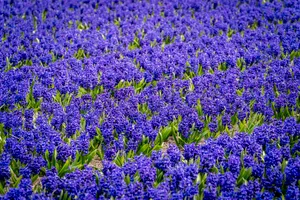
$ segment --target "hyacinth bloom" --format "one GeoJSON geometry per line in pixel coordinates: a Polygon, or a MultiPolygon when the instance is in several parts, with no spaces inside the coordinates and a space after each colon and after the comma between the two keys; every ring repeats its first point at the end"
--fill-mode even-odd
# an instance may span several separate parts
{"type": "Polygon", "coordinates": [[[9,199],[154,199],[284,199],[291,200],[300,199],[300,88],[300,0],[275,1],[241,0],[207,0],[203,1],[153,0],[146,1],[132,0],[117,0],[111,1],[85,0],[53,1],[49,0],[25,1],[4,0],[0,2],[0,154],[0,200],[9,199]]]}

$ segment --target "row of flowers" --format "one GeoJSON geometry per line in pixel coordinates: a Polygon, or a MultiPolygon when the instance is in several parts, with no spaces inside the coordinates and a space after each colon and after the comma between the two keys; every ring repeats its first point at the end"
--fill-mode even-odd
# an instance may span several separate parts
{"type": "MultiPolygon", "coordinates": [[[[89,159],[90,154],[85,157],[81,155],[70,156],[66,162],[62,163],[58,154],[49,159],[46,155],[45,160],[39,159],[19,169],[17,173],[9,167],[13,159],[11,155],[17,149],[13,149],[1,155],[1,177],[13,176],[20,184],[18,188],[9,190],[4,197],[9,199],[34,198],[46,198],[49,196],[60,199],[74,198],[83,199],[103,199],[113,197],[117,199],[132,199],[136,198],[147,199],[181,199],[194,197],[198,199],[270,199],[274,198],[297,199],[299,195],[300,166],[299,153],[300,125],[292,118],[288,118],[283,122],[279,120],[269,125],[265,125],[255,128],[253,134],[237,133],[231,138],[226,133],[215,139],[209,139],[203,145],[186,144],[183,150],[172,144],[165,153],[153,149],[151,156],[135,155],[120,150],[115,160],[104,159],[102,171],[96,171],[85,165],[89,159]],[[44,174],[40,185],[35,185],[35,189],[42,193],[34,193],[32,189],[36,178],[31,173],[44,174]]],[[[12,185],[15,179],[10,179],[12,185]]]]}

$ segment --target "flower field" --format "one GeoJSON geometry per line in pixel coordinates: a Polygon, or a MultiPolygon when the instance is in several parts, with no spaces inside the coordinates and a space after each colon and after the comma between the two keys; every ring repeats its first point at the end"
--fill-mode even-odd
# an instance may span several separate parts
{"type": "Polygon", "coordinates": [[[300,0],[37,0],[0,0],[0,192],[0,200],[42,200],[46,199],[69,200],[119,199],[126,200],[142,199],[149,200],[185,199],[202,200],[226,199],[231,200],[265,199],[300,200],[300,0]]]}

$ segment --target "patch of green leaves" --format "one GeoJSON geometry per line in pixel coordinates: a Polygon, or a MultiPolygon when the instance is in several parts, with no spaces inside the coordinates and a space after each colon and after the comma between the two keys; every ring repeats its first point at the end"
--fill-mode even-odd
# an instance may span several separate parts
{"type": "Polygon", "coordinates": [[[289,117],[296,117],[297,119],[297,114],[295,112],[293,108],[287,106],[278,108],[279,107],[276,107],[274,102],[271,103],[274,114],[274,116],[276,119],[280,119],[284,120],[289,117]]]}
{"type": "Polygon", "coordinates": [[[242,96],[244,91],[244,88],[240,88],[242,89],[237,89],[236,92],[238,96],[242,96]]]}
{"type": "Polygon", "coordinates": [[[0,194],[3,195],[6,193],[6,190],[5,185],[6,187],[5,181],[0,181],[0,194]]]}
{"type": "Polygon", "coordinates": [[[143,136],[143,138],[138,147],[136,151],[137,156],[138,155],[140,154],[149,155],[149,154],[151,151],[151,147],[149,139],[147,137],[143,136]]]}
{"type": "Polygon", "coordinates": [[[132,83],[128,81],[126,81],[122,79],[115,87],[115,89],[118,89],[116,90],[128,87],[132,85],[132,83]]]}
{"type": "Polygon", "coordinates": [[[10,176],[11,174],[10,179],[10,187],[14,187],[14,188],[18,187],[19,184],[22,178],[22,176],[11,167],[10,168],[10,176]]]}
{"type": "Polygon", "coordinates": [[[164,172],[161,170],[157,169],[156,172],[156,176],[157,174],[156,179],[154,183],[154,187],[156,187],[163,181],[164,177],[164,172]]]}
{"type": "Polygon", "coordinates": [[[199,173],[196,179],[196,183],[200,184],[199,185],[199,195],[195,196],[195,199],[198,200],[198,199],[201,200],[204,198],[204,191],[206,183],[207,175],[207,173],[199,173]]]}
{"type": "Polygon", "coordinates": [[[255,127],[262,125],[264,121],[264,115],[259,113],[250,112],[249,118],[247,120],[246,118],[238,123],[238,128],[240,133],[241,132],[252,133],[255,127]]]}
{"type": "Polygon", "coordinates": [[[246,68],[246,64],[243,58],[239,58],[238,60],[237,58],[237,63],[236,64],[237,66],[240,70],[241,71],[243,72],[246,68]]]}
{"type": "Polygon", "coordinates": [[[138,104],[138,111],[141,113],[145,114],[149,117],[152,117],[153,113],[151,111],[148,107],[148,104],[146,103],[142,104],[138,104]]]}
{"type": "Polygon", "coordinates": [[[6,41],[8,36],[6,33],[4,34],[3,34],[2,38],[2,42],[6,41]]]}
{"type": "Polygon", "coordinates": [[[235,35],[235,30],[229,28],[227,33],[227,37],[230,38],[231,38],[234,33],[235,35]]]}
{"type": "Polygon", "coordinates": [[[165,46],[170,44],[174,42],[175,41],[175,37],[171,38],[168,36],[166,37],[165,37],[163,42],[161,46],[162,51],[164,51],[165,46]]]}
{"type": "Polygon", "coordinates": [[[47,169],[51,169],[51,168],[55,167],[58,172],[58,174],[61,178],[62,177],[67,173],[69,173],[75,170],[76,169],[83,169],[85,164],[86,165],[89,164],[97,154],[98,150],[98,149],[91,151],[87,154],[86,155],[81,152],[77,151],[76,154],[74,161],[70,156],[65,162],[57,159],[57,150],[55,149],[51,156],[49,152],[47,149],[44,155],[44,157],[47,162],[47,169]]]}
{"type": "Polygon", "coordinates": [[[296,58],[299,58],[300,56],[300,50],[296,51],[293,50],[290,54],[290,61],[292,61],[296,58]]]}
{"type": "Polygon", "coordinates": [[[6,67],[5,72],[15,69],[18,69],[22,67],[23,66],[32,66],[32,61],[28,59],[26,60],[19,61],[18,64],[17,64],[13,66],[10,62],[10,60],[7,56],[6,61],[6,67]]]}
{"type": "Polygon", "coordinates": [[[42,13],[42,21],[44,22],[46,20],[47,14],[47,10],[44,10],[42,13]]]}
{"type": "Polygon", "coordinates": [[[76,51],[78,52],[75,52],[74,57],[79,60],[81,60],[85,58],[89,58],[89,54],[87,52],[86,53],[84,49],[80,48],[76,51]]]}
{"type": "Polygon", "coordinates": [[[81,30],[79,31],[88,30],[90,28],[89,25],[80,21],[76,21],[77,29],[81,30]]]}
{"type": "Polygon", "coordinates": [[[134,50],[138,48],[141,48],[140,43],[140,41],[138,37],[136,36],[135,36],[133,41],[129,44],[128,49],[130,50],[134,50]]]}
{"type": "Polygon", "coordinates": [[[72,196],[68,194],[68,192],[63,190],[62,189],[59,197],[59,200],[71,200],[72,198],[72,196]]]}
{"type": "Polygon", "coordinates": [[[226,71],[228,68],[225,62],[222,63],[218,65],[218,70],[221,71],[226,71]]]}
{"type": "Polygon", "coordinates": [[[120,27],[120,24],[121,20],[119,16],[118,18],[114,19],[114,24],[118,27],[120,27]]]}
{"type": "Polygon", "coordinates": [[[256,30],[258,27],[258,23],[259,22],[255,21],[253,23],[248,25],[248,28],[252,30],[256,30]]]}
{"type": "Polygon", "coordinates": [[[7,136],[5,135],[4,130],[4,124],[0,123],[0,154],[2,154],[2,152],[3,152],[6,141],[7,136]]]}
{"type": "MultiPolygon", "coordinates": [[[[193,72],[189,66],[187,66],[185,71],[183,75],[183,79],[186,80],[192,79],[193,78],[199,75],[199,68],[197,73],[194,72],[194,70],[193,72]]],[[[191,65],[188,63],[187,61],[187,65],[191,65]]],[[[200,69],[200,66],[199,67],[200,69]]]]}
{"type": "Polygon", "coordinates": [[[147,83],[144,78],[139,82],[138,83],[134,81],[133,84],[134,90],[135,88],[135,93],[137,94],[141,92],[145,87],[151,84],[152,83],[147,83]]]}
{"type": "Polygon", "coordinates": [[[61,94],[60,91],[57,90],[56,94],[57,95],[53,96],[54,101],[58,103],[64,108],[70,104],[73,94],[71,93],[72,94],[67,93],[65,94],[61,94]]]}
{"type": "Polygon", "coordinates": [[[33,93],[34,81],[33,81],[30,87],[29,93],[26,95],[27,109],[35,109],[33,110],[38,111],[40,108],[40,106],[42,102],[42,98],[41,98],[38,100],[35,99],[33,93]]]}
{"type": "Polygon", "coordinates": [[[126,154],[122,153],[123,152],[118,151],[116,156],[114,160],[114,163],[120,167],[121,167],[125,164],[126,160],[126,154]]]}
{"type": "Polygon", "coordinates": [[[244,166],[241,170],[236,182],[237,187],[238,186],[241,186],[243,184],[247,184],[247,183],[251,176],[252,172],[252,168],[244,168],[244,166]]]}
{"type": "Polygon", "coordinates": [[[78,93],[76,97],[79,98],[80,98],[84,95],[90,94],[93,100],[95,100],[99,94],[103,93],[104,89],[103,85],[98,85],[92,89],[86,88],[82,88],[84,87],[79,86],[78,93]]]}

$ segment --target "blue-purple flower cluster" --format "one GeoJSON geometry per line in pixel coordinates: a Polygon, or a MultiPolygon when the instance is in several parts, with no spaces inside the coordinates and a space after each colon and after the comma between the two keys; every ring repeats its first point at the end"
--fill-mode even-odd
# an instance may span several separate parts
{"type": "Polygon", "coordinates": [[[184,1],[172,0],[119,0],[109,1],[87,0],[82,1],[72,0],[25,0],[21,1],[3,0],[0,4],[0,171],[0,199],[57,199],[61,200],[76,199],[223,199],[300,199],[300,14],[300,0],[275,1],[269,0],[209,0],[205,1],[189,0],[184,1]]]}

